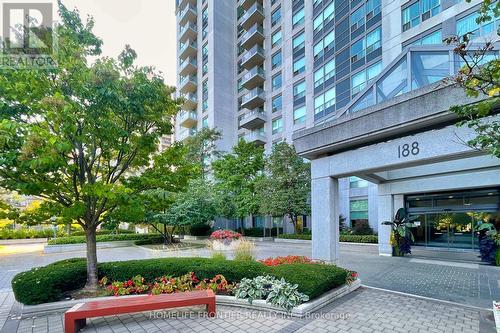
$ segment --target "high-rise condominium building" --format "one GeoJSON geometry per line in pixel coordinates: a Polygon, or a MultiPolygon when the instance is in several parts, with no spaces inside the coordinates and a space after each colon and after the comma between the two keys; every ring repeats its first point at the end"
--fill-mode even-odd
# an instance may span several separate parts
{"type": "MultiPolygon", "coordinates": [[[[485,35],[496,30],[496,22],[481,27],[475,21],[477,8],[482,1],[438,0],[185,0],[177,0],[178,51],[178,90],[186,99],[183,112],[178,115],[176,133],[177,139],[182,140],[204,127],[216,127],[224,134],[218,148],[227,151],[241,138],[263,145],[269,153],[273,143],[284,140],[291,142],[294,133],[326,123],[344,113],[354,99],[388,66],[412,45],[441,45],[445,37],[470,31],[485,35]]],[[[378,229],[377,184],[353,176],[339,179],[340,202],[339,212],[351,224],[368,219],[374,230],[378,229]]]]}

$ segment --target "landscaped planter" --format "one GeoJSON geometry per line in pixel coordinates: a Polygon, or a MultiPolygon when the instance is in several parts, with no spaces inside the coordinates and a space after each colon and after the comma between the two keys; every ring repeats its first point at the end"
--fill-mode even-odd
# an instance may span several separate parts
{"type": "MultiPolygon", "coordinates": [[[[86,251],[86,243],[78,243],[76,244],[70,244],[44,245],[44,253],[58,253],[65,252],[82,251],[86,251]]],[[[134,240],[127,240],[125,241],[99,242],[96,243],[97,249],[112,248],[123,247],[133,246],[135,242],[134,240]]]]}
{"type": "MultiPolygon", "coordinates": [[[[358,289],[361,285],[361,281],[358,279],[347,285],[347,284],[331,290],[321,296],[295,307],[289,312],[281,308],[272,305],[263,300],[254,300],[250,305],[247,299],[238,299],[233,296],[228,296],[216,295],[216,305],[231,306],[261,311],[269,311],[275,313],[287,314],[296,317],[303,317],[313,312],[318,310],[336,300],[358,289]]],[[[47,303],[36,305],[23,305],[22,313],[23,318],[44,314],[64,311],[74,306],[75,304],[88,302],[97,300],[95,298],[82,299],[47,303]]],[[[116,296],[100,297],[99,300],[103,300],[116,299],[116,296]]],[[[118,296],[121,298],[134,298],[142,295],[129,295],[127,296],[118,296]]]]}
{"type": "Polygon", "coordinates": [[[258,242],[268,242],[266,241],[272,242],[274,239],[274,237],[252,237],[244,236],[244,239],[249,241],[258,242]]]}
{"type": "Polygon", "coordinates": [[[227,251],[236,250],[236,249],[239,245],[241,241],[237,239],[231,241],[217,240],[213,239],[212,241],[211,239],[212,245],[212,249],[216,251],[227,251]]]}
{"type": "Polygon", "coordinates": [[[188,235],[184,235],[183,238],[185,240],[205,240],[209,239],[209,236],[196,236],[188,235]]]}
{"type": "Polygon", "coordinates": [[[274,242],[281,243],[288,243],[305,244],[311,244],[311,240],[293,239],[280,238],[276,238],[275,237],[274,242]]]}

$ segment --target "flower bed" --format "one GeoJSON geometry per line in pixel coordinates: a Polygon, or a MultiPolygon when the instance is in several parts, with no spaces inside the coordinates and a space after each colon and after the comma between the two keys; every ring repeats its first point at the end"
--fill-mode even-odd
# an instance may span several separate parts
{"type": "MultiPolygon", "coordinates": [[[[312,300],[330,290],[345,284],[351,272],[336,266],[317,263],[294,263],[275,266],[267,266],[260,262],[250,261],[217,260],[209,258],[164,258],[160,259],[151,259],[102,263],[98,264],[99,279],[106,277],[108,281],[127,281],[133,277],[139,275],[147,281],[151,282],[160,277],[168,276],[173,277],[180,277],[194,271],[198,280],[212,279],[221,273],[229,283],[239,283],[243,278],[252,279],[259,276],[273,276],[279,279],[283,278],[286,282],[293,285],[297,284],[297,291],[306,295],[312,300]]],[[[63,299],[70,292],[83,288],[86,281],[86,263],[84,259],[69,259],[17,274],[12,281],[12,287],[16,298],[19,302],[30,305],[56,301],[63,299]]]]}
{"type": "Polygon", "coordinates": [[[259,260],[259,263],[260,262],[267,266],[276,266],[284,264],[303,263],[310,263],[313,261],[309,258],[304,256],[287,256],[283,257],[279,256],[274,258],[271,257],[263,260],[259,260]]]}

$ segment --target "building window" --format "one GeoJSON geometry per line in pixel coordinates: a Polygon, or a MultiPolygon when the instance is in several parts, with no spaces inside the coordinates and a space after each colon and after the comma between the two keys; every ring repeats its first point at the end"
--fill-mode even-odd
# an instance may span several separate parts
{"type": "Polygon", "coordinates": [[[335,2],[333,1],[314,19],[313,24],[314,33],[315,33],[320,30],[333,19],[334,15],[335,7],[335,2]]]}
{"type": "Polygon", "coordinates": [[[292,43],[293,51],[296,52],[299,50],[304,48],[305,44],[305,33],[303,32],[293,38],[292,43]]]}
{"type": "Polygon", "coordinates": [[[239,80],[238,78],[237,85],[237,89],[238,93],[242,91],[245,88],[242,85],[242,78],[240,78],[239,80]]]}
{"type": "Polygon", "coordinates": [[[437,30],[412,42],[403,46],[407,47],[405,46],[416,45],[438,45],[443,43],[442,35],[441,30],[437,30]]]}
{"type": "Polygon", "coordinates": [[[281,88],[282,84],[282,76],[280,72],[279,74],[275,75],[272,79],[272,89],[273,91],[277,89],[281,88]]]}
{"type": "Polygon", "coordinates": [[[204,80],[202,84],[202,111],[205,112],[208,108],[208,80],[204,80]]]}
{"type": "Polygon", "coordinates": [[[208,42],[204,44],[202,48],[202,58],[204,59],[208,57],[208,42]]]}
{"type": "Polygon", "coordinates": [[[361,6],[360,8],[353,12],[351,16],[350,17],[351,22],[350,20],[351,31],[355,31],[356,30],[365,24],[365,10],[364,6],[361,6]]]}
{"type": "Polygon", "coordinates": [[[363,188],[368,187],[368,182],[365,180],[355,176],[351,176],[353,177],[349,177],[350,187],[351,188],[363,188]]]}
{"type": "Polygon", "coordinates": [[[272,135],[277,134],[282,132],[283,125],[282,122],[282,118],[280,117],[278,118],[273,120],[272,123],[272,135]]]}
{"type": "Polygon", "coordinates": [[[367,198],[362,200],[351,200],[350,203],[350,216],[351,224],[353,227],[356,223],[360,222],[362,223],[364,222],[368,222],[368,202],[367,198]]]}
{"type": "Polygon", "coordinates": [[[271,61],[272,65],[272,69],[274,69],[281,65],[282,61],[282,55],[281,50],[273,54],[271,61]]]}
{"type": "Polygon", "coordinates": [[[315,98],[314,107],[315,105],[315,114],[318,114],[322,112],[326,109],[334,105],[335,103],[336,98],[336,94],[335,87],[332,87],[332,88],[328,90],[324,93],[319,95],[315,98]]]}
{"type": "Polygon", "coordinates": [[[402,28],[404,32],[418,25],[422,22],[437,14],[441,11],[440,0],[421,0],[414,3],[402,11],[402,28]]]}
{"type": "Polygon", "coordinates": [[[208,128],[209,124],[208,123],[208,118],[207,116],[203,118],[202,121],[202,128],[208,128]]]}
{"type": "Polygon", "coordinates": [[[282,36],[282,33],[280,29],[272,34],[271,39],[272,47],[274,47],[280,44],[282,36]]]}
{"type": "Polygon", "coordinates": [[[303,7],[292,15],[292,24],[294,28],[299,25],[304,23],[305,17],[304,7],[303,7]]]}
{"type": "Polygon", "coordinates": [[[369,54],[377,49],[381,47],[381,27],[379,27],[366,35],[366,54],[369,54]]]}
{"type": "Polygon", "coordinates": [[[293,66],[293,71],[294,75],[297,75],[303,73],[305,70],[305,57],[303,57],[299,59],[294,61],[293,66]]]}
{"type": "Polygon", "coordinates": [[[456,31],[458,36],[462,36],[468,33],[472,33],[477,36],[483,36],[496,32],[499,24],[500,18],[495,18],[494,12],[488,14],[492,19],[491,21],[480,24],[477,23],[478,13],[476,12],[456,21],[456,31]]]}
{"type": "Polygon", "coordinates": [[[373,17],[377,15],[381,12],[381,0],[368,0],[366,3],[365,11],[366,13],[366,20],[370,20],[373,17]]]}
{"type": "Polygon", "coordinates": [[[365,38],[363,38],[351,45],[351,63],[353,63],[365,57],[365,38]]]}
{"type": "Polygon", "coordinates": [[[334,45],[335,31],[332,30],[332,31],[323,37],[319,42],[315,44],[313,48],[313,52],[314,58],[315,60],[323,56],[325,52],[327,52],[333,49],[334,45]]]}
{"type": "Polygon", "coordinates": [[[293,90],[294,100],[297,100],[303,97],[305,97],[306,85],[306,83],[304,79],[303,81],[302,81],[298,83],[293,86],[293,90]]]}
{"type": "Polygon", "coordinates": [[[294,122],[295,125],[305,123],[306,117],[306,109],[305,105],[294,110],[293,116],[294,122]]]}
{"type": "Polygon", "coordinates": [[[281,17],[281,7],[279,7],[274,11],[273,12],[271,16],[271,25],[272,27],[276,25],[280,21],[281,17]]]}
{"type": "Polygon", "coordinates": [[[320,86],[326,81],[333,77],[335,74],[335,59],[332,59],[316,71],[315,70],[314,77],[314,87],[316,88],[320,86]]]}
{"type": "Polygon", "coordinates": [[[281,110],[282,106],[282,98],[281,94],[274,97],[273,96],[272,103],[272,112],[276,112],[281,110]]]}
{"type": "Polygon", "coordinates": [[[358,93],[365,88],[367,83],[368,83],[372,80],[381,72],[382,68],[382,64],[380,61],[359,72],[352,76],[351,81],[352,93],[352,97],[358,93]]]}

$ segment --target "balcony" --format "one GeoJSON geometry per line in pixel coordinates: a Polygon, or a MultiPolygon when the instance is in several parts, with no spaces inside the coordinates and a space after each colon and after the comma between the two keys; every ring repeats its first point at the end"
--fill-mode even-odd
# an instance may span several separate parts
{"type": "Polygon", "coordinates": [[[247,69],[251,69],[255,66],[260,65],[264,62],[265,58],[265,55],[264,50],[260,45],[256,45],[251,48],[251,49],[244,53],[241,59],[242,63],[242,66],[247,69]]]}
{"type": "Polygon", "coordinates": [[[266,116],[262,108],[260,108],[248,112],[248,113],[243,114],[245,115],[240,119],[239,123],[239,127],[251,130],[262,126],[266,121],[266,116]]]}
{"type": "Polygon", "coordinates": [[[182,107],[185,110],[192,110],[196,109],[197,105],[197,95],[194,93],[191,93],[187,94],[181,95],[182,98],[184,98],[184,103],[182,107]]]}
{"type": "Polygon", "coordinates": [[[242,97],[242,105],[241,103],[242,108],[253,109],[254,109],[263,105],[265,101],[265,97],[264,90],[261,88],[256,88],[250,91],[242,97]]]}
{"type": "Polygon", "coordinates": [[[197,132],[195,128],[191,128],[187,129],[181,129],[178,134],[177,139],[179,141],[184,141],[190,137],[196,134],[197,132]]]}
{"type": "Polygon", "coordinates": [[[179,39],[181,43],[185,43],[188,39],[195,40],[196,40],[197,36],[197,27],[195,23],[189,22],[185,25],[181,26],[179,34],[179,39]]]}
{"type": "Polygon", "coordinates": [[[181,127],[182,126],[187,128],[191,128],[197,125],[197,113],[194,111],[181,111],[178,116],[178,121],[181,127]]]}
{"type": "Polygon", "coordinates": [[[183,8],[187,5],[189,5],[196,6],[197,2],[197,0],[179,0],[178,7],[178,9],[183,8]]]}
{"type": "Polygon", "coordinates": [[[263,68],[259,67],[255,67],[250,70],[246,72],[244,76],[242,78],[242,86],[250,90],[259,86],[263,84],[265,80],[265,73],[263,68]]]}
{"type": "Polygon", "coordinates": [[[196,23],[197,15],[196,7],[191,4],[189,4],[180,11],[178,15],[179,17],[179,25],[184,26],[187,22],[191,22],[196,23]]]}
{"type": "Polygon", "coordinates": [[[185,43],[181,43],[179,51],[179,58],[184,59],[188,57],[195,57],[197,53],[197,44],[195,41],[189,40],[185,43]]]}
{"type": "Polygon", "coordinates": [[[245,33],[242,37],[241,46],[246,49],[249,50],[256,44],[261,44],[264,40],[264,34],[262,25],[260,25],[256,24],[245,33]]]}
{"type": "Polygon", "coordinates": [[[180,83],[179,86],[180,87],[179,91],[184,94],[190,93],[191,92],[195,92],[197,87],[197,76],[195,75],[188,75],[190,76],[181,77],[180,83]]]}
{"type": "Polygon", "coordinates": [[[266,139],[265,134],[256,131],[252,131],[244,136],[245,141],[257,144],[258,145],[265,145],[266,143],[266,139]]]}
{"type": "Polygon", "coordinates": [[[182,76],[186,76],[190,74],[195,74],[197,70],[197,62],[195,58],[193,58],[189,57],[181,62],[179,66],[179,74],[182,76]]]}
{"type": "Polygon", "coordinates": [[[238,5],[242,7],[244,10],[248,10],[252,5],[256,3],[256,2],[260,3],[263,1],[255,0],[240,0],[238,3],[238,5]]]}
{"type": "Polygon", "coordinates": [[[256,2],[243,14],[239,20],[240,25],[246,30],[250,29],[253,25],[260,23],[262,23],[264,19],[264,11],[262,6],[260,3],[256,2]]]}

